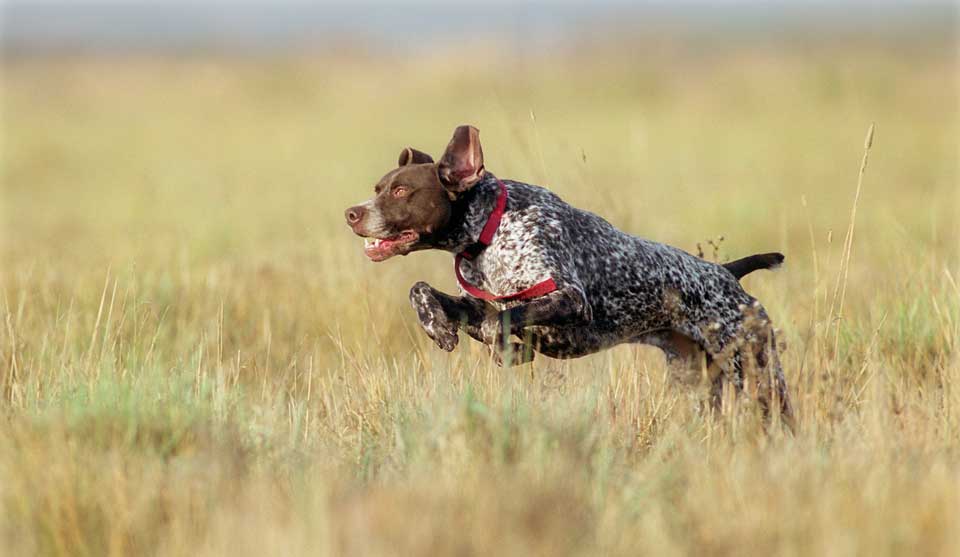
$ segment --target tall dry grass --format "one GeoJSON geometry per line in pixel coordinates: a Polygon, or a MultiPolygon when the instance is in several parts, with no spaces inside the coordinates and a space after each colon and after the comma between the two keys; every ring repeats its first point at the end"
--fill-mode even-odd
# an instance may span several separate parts
{"type": "Polygon", "coordinates": [[[653,43],[639,62],[621,51],[528,60],[491,53],[465,73],[459,55],[397,60],[326,56],[248,61],[218,58],[7,60],[3,85],[3,280],[0,394],[0,551],[10,555],[320,555],[953,554],[960,550],[960,388],[960,295],[957,244],[957,67],[950,45],[931,43],[900,49],[854,44],[819,50],[775,45],[688,50],[653,43]],[[363,198],[407,144],[437,153],[456,123],[480,127],[488,166],[499,175],[543,184],[630,232],[695,251],[697,243],[723,235],[720,258],[776,249],[789,256],[783,272],[751,275],[744,283],[767,307],[787,344],[782,356],[797,411],[797,433],[765,432],[748,397],[715,418],[698,413],[703,390],[672,385],[656,350],[628,345],[580,360],[497,369],[469,338],[452,354],[440,353],[419,330],[405,294],[416,279],[453,291],[449,255],[424,253],[374,266],[341,221],[342,208],[363,198]],[[869,165],[857,180],[865,129],[878,122],[869,165]]]}

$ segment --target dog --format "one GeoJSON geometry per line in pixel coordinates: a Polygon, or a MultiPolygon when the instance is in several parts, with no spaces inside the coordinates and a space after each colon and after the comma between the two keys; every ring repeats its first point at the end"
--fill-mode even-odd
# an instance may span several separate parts
{"type": "Polygon", "coordinates": [[[376,262],[426,249],[439,249],[454,253],[454,269],[461,291],[459,297],[443,293],[421,281],[410,289],[410,301],[426,334],[445,352],[457,347],[459,329],[488,346],[498,364],[530,362],[536,352],[552,358],[575,358],[623,343],[643,343],[661,348],[669,363],[710,369],[711,392],[718,405],[724,382],[731,382],[736,390],[744,389],[748,369],[754,372],[757,399],[768,413],[775,403],[785,418],[792,414],[785,377],[779,362],[774,331],[761,304],[743,290],[738,280],[752,271],[780,266],[784,255],[776,253],[754,255],[722,265],[704,260],[684,251],[622,232],[596,214],[572,207],[554,193],[541,187],[499,178],[485,169],[478,129],[467,124],[457,128],[439,161],[409,146],[400,153],[397,168],[387,173],[375,186],[375,198],[345,210],[346,221],[355,234],[365,238],[365,256],[376,262]]]}

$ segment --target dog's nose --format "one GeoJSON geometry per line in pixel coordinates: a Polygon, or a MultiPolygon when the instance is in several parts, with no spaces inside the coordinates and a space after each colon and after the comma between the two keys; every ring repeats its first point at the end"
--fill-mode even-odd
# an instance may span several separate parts
{"type": "Polygon", "coordinates": [[[348,224],[352,226],[356,224],[362,220],[366,212],[365,208],[361,206],[357,206],[349,208],[345,211],[345,217],[348,224]]]}

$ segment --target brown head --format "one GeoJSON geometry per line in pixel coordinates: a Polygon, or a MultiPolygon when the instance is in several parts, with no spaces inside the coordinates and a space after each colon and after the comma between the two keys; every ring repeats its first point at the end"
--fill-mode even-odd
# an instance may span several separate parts
{"type": "Polygon", "coordinates": [[[383,261],[395,255],[405,255],[410,252],[431,247],[431,239],[442,235],[450,224],[454,204],[458,196],[472,187],[484,175],[483,158],[478,129],[465,125],[457,128],[440,161],[436,162],[427,154],[409,147],[403,150],[399,156],[398,167],[381,178],[374,188],[375,197],[367,202],[348,208],[344,213],[347,223],[357,235],[366,238],[365,253],[372,261],[383,261]]]}

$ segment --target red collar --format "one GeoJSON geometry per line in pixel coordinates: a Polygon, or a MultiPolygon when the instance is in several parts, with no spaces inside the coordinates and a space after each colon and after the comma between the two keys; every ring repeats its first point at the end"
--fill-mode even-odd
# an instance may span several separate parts
{"type": "Polygon", "coordinates": [[[557,290],[557,286],[551,277],[517,293],[505,295],[496,295],[481,289],[467,282],[462,275],[460,268],[461,261],[465,258],[471,260],[490,244],[498,229],[506,208],[508,192],[503,182],[498,179],[499,193],[496,204],[481,232],[478,243],[455,256],[455,272],[458,282],[465,292],[477,298],[489,301],[505,301],[526,300],[541,296],[557,290]]]}

